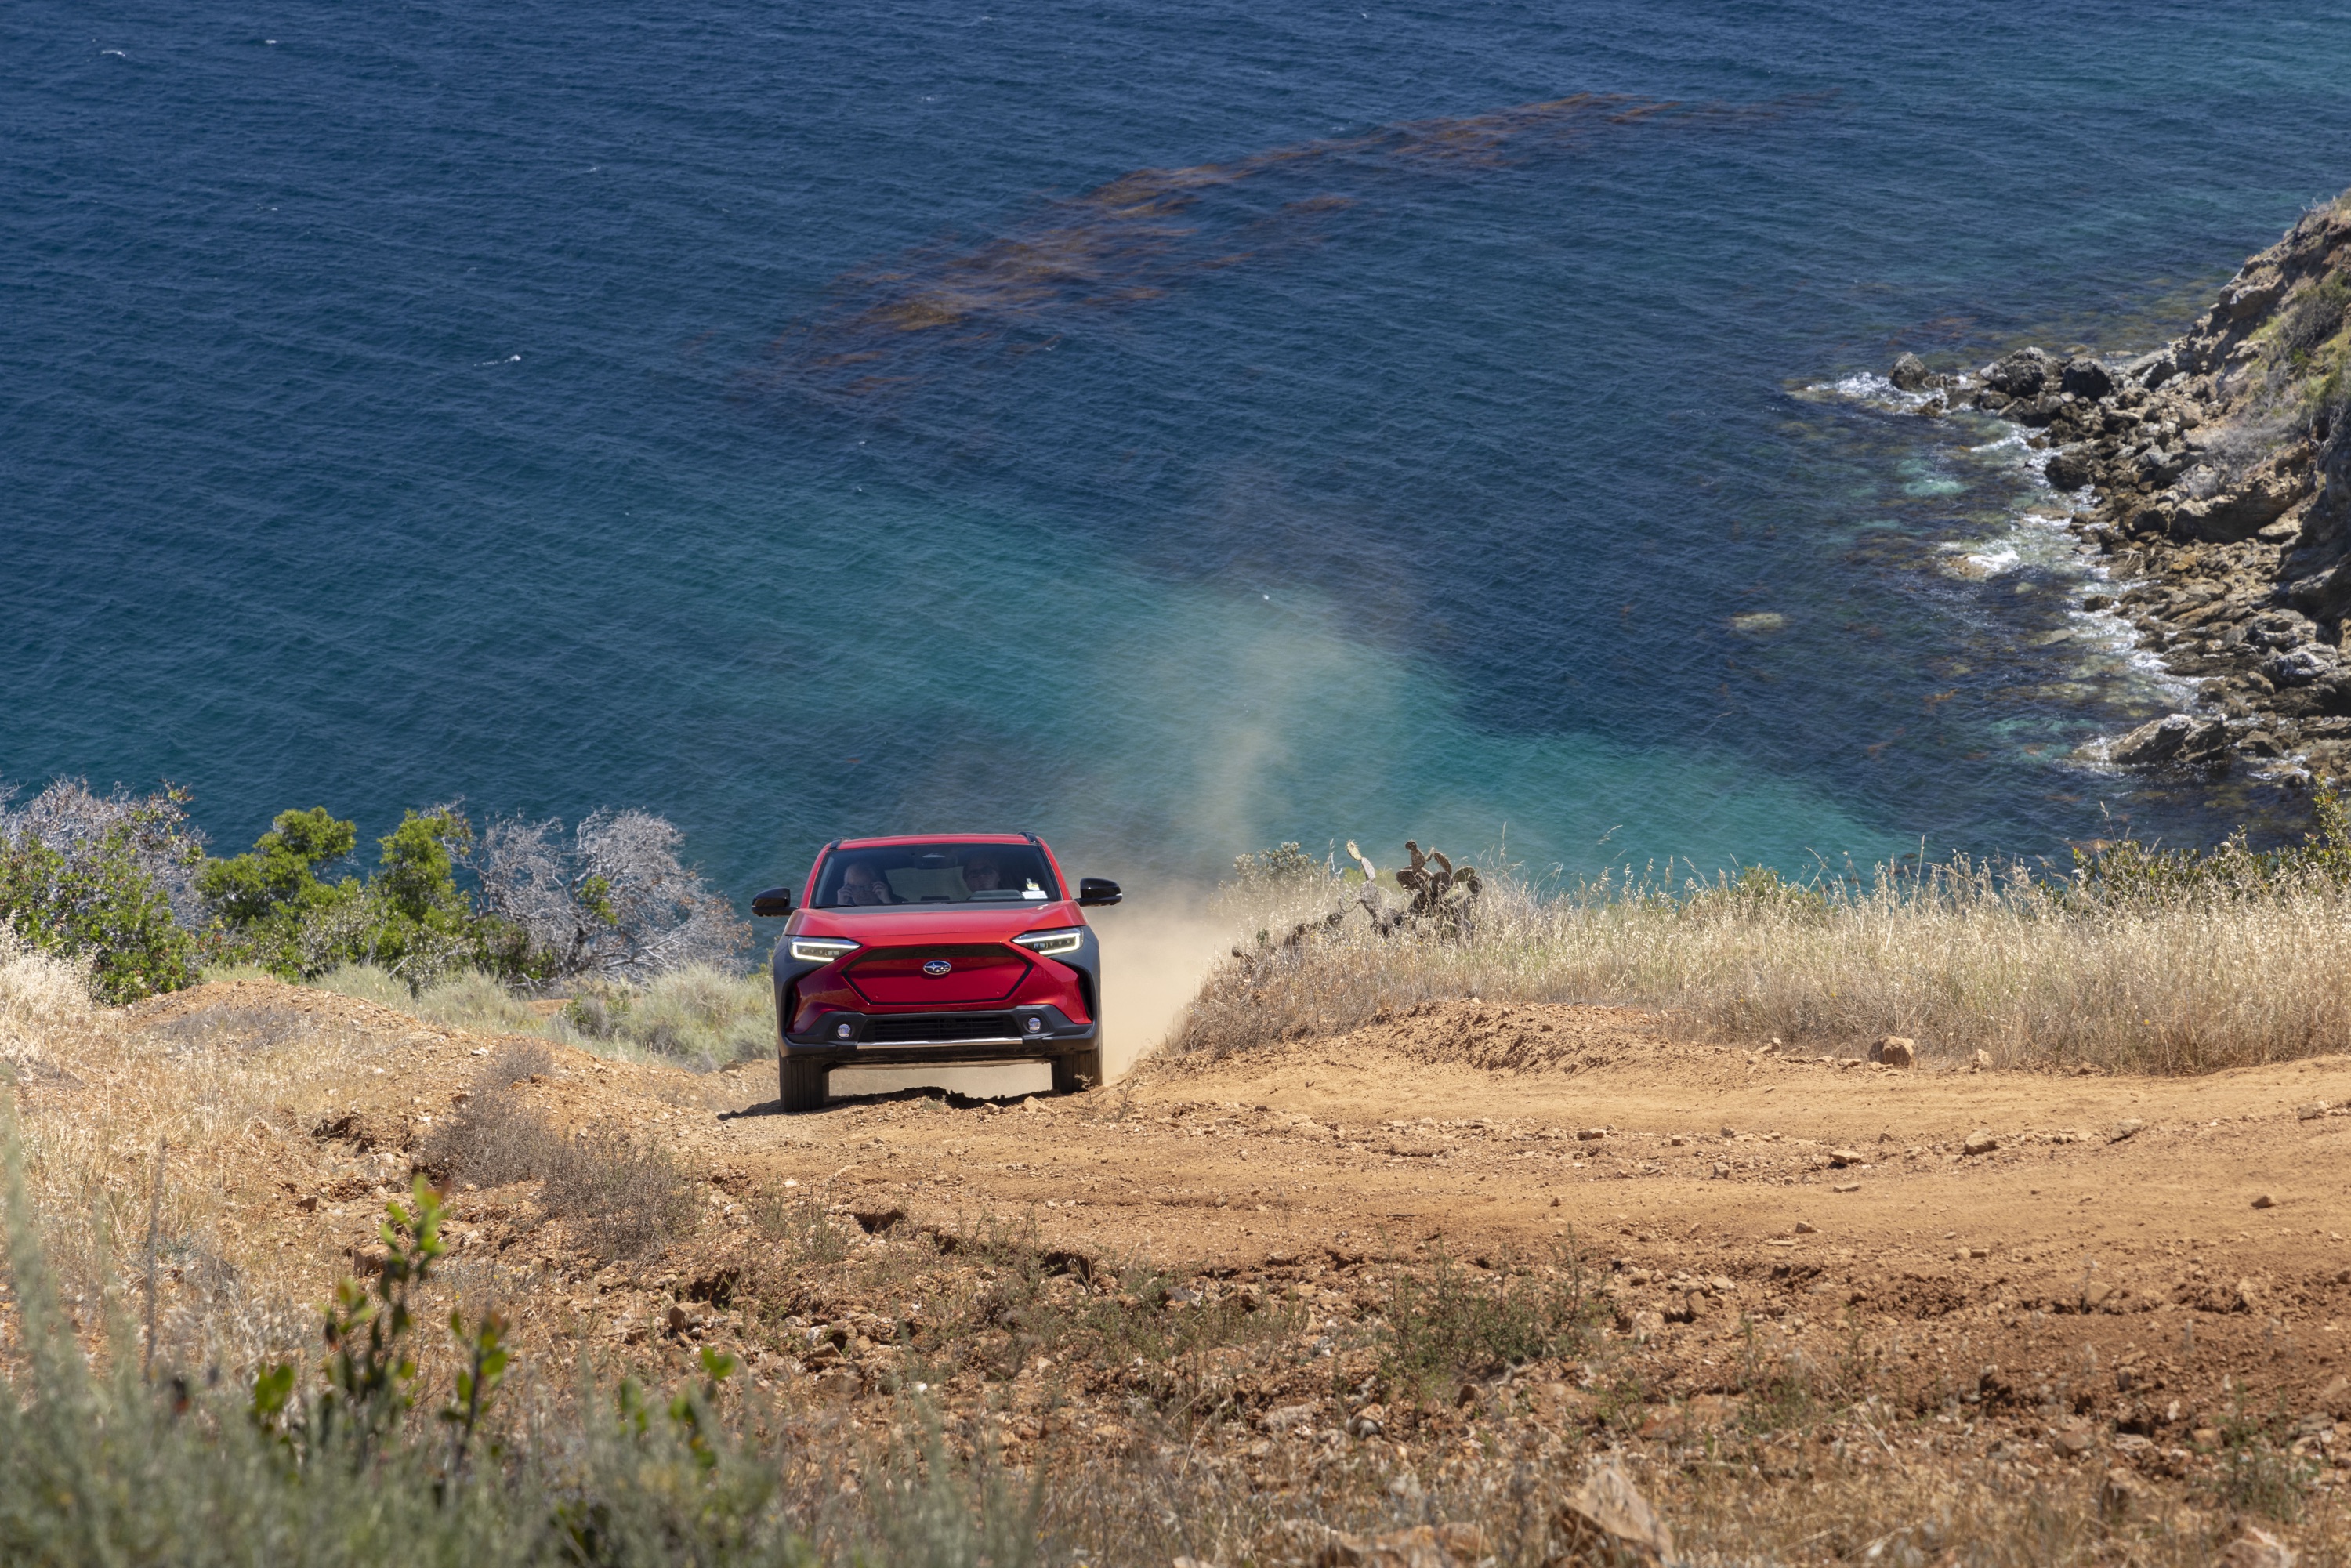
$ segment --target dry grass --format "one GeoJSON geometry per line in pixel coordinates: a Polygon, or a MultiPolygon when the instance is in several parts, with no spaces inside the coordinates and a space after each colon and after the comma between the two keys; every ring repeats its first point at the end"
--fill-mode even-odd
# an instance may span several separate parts
{"type": "Polygon", "coordinates": [[[1965,1058],[1982,1049],[2005,1066],[2093,1065],[2116,1071],[2194,1073],[2342,1050],[2351,1039],[2351,993],[2338,958],[2351,939],[2351,891],[2318,876],[2242,891],[2181,890],[2100,902],[2018,876],[1961,867],[1918,879],[1881,876],[1871,884],[1798,888],[1765,875],[1667,891],[1653,883],[1603,881],[1547,900],[1508,874],[1491,874],[1468,937],[1375,936],[1347,887],[1325,873],[1295,879],[1234,913],[1260,936],[1212,971],[1169,1049],[1176,1054],[1243,1051],[1280,1039],[1345,1031],[1404,1006],[1466,996],[1503,1002],[1605,1003],[1656,1008],[1718,1035],[1852,1049],[1887,1032],[1915,1038],[1928,1055],[1965,1058]]]}
{"type": "Polygon", "coordinates": [[[549,1217],[569,1221],[601,1256],[633,1260],[691,1229],[693,1205],[684,1179],[667,1155],[657,1147],[634,1143],[616,1128],[582,1129],[579,1136],[566,1137],[529,1109],[516,1092],[517,1086],[552,1070],[552,1057],[544,1046],[519,1042],[500,1047],[477,1075],[463,1104],[440,1123],[419,1153],[418,1165],[443,1181],[464,1180],[486,1188],[530,1180],[539,1182],[539,1208],[549,1217]]]}
{"type": "Polygon", "coordinates": [[[0,931],[0,1055],[38,1112],[19,1117],[28,1196],[40,1214],[47,1259],[62,1303],[78,1323],[89,1328],[153,1267],[177,1284],[157,1321],[157,1343],[182,1365],[245,1364],[305,1343],[316,1333],[313,1314],[296,1303],[317,1288],[298,1265],[239,1236],[240,1216],[223,1198],[225,1171],[309,1166],[317,1153],[274,1109],[292,1087],[345,1074],[351,1041],[292,1012],[266,1011],[141,1028],[143,1010],[94,1007],[74,966],[30,950],[0,931]]]}
{"type": "MultiPolygon", "coordinates": [[[[552,1015],[540,1011],[486,974],[464,973],[413,994],[400,978],[368,966],[345,965],[311,982],[322,989],[369,1000],[433,1023],[485,1034],[532,1033],[613,1060],[664,1063],[703,1072],[770,1053],[775,1049],[773,993],[765,971],[741,976],[706,965],[687,966],[635,985],[601,981],[585,985],[552,1015]]],[[[208,974],[209,978],[232,977],[223,971],[208,974]]]]}

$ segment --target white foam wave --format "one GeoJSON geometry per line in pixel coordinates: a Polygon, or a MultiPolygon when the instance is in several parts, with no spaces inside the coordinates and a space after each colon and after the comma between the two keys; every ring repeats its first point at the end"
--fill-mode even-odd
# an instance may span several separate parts
{"type": "Polygon", "coordinates": [[[2001,575],[2023,564],[2023,554],[2013,543],[2002,541],[1987,548],[1963,555],[1962,559],[1977,569],[1977,574],[1986,577],[2001,575]]]}
{"type": "Polygon", "coordinates": [[[1884,374],[1865,371],[1852,374],[1827,382],[1814,383],[1801,388],[1799,395],[1819,398],[1832,398],[1898,412],[1912,412],[1928,405],[1943,394],[1936,391],[1911,392],[1896,388],[1884,374]]]}

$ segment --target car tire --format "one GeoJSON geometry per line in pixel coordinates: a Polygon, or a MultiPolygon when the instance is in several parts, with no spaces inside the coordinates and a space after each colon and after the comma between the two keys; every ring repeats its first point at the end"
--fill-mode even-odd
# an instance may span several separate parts
{"type": "Polygon", "coordinates": [[[779,1059],[779,1084],[781,1106],[784,1113],[797,1113],[821,1110],[827,1103],[831,1063],[818,1060],[799,1059],[786,1056],[779,1059]]]}
{"type": "Polygon", "coordinates": [[[1099,1086],[1102,1081],[1102,1052],[1099,1046],[1083,1051],[1054,1058],[1051,1063],[1053,1092],[1058,1094],[1075,1093],[1088,1087],[1099,1086]]]}

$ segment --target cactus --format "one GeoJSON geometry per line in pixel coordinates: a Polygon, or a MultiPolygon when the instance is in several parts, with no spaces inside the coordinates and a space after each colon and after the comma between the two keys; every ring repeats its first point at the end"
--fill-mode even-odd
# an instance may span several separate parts
{"type": "Polygon", "coordinates": [[[1432,928],[1447,936],[1465,936],[1470,930],[1475,902],[1483,889],[1474,866],[1455,867],[1447,856],[1434,850],[1424,852],[1415,841],[1407,840],[1405,846],[1410,864],[1395,873],[1395,881],[1411,897],[1405,908],[1390,910],[1377,884],[1378,872],[1352,840],[1346,849],[1365,877],[1358,894],[1378,935],[1392,936],[1407,925],[1432,928]]]}

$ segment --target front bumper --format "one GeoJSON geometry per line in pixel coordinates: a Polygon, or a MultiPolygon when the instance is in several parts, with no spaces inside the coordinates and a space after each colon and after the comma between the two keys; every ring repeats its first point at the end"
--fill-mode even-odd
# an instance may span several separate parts
{"type": "Polygon", "coordinates": [[[1003,1009],[924,1013],[865,1013],[834,1009],[818,1014],[808,1031],[782,1037],[780,1051],[787,1058],[880,1065],[959,1062],[1031,1061],[1092,1050],[1099,1040],[1099,1024],[1074,1022],[1059,1007],[1026,1004],[1003,1009]]]}

